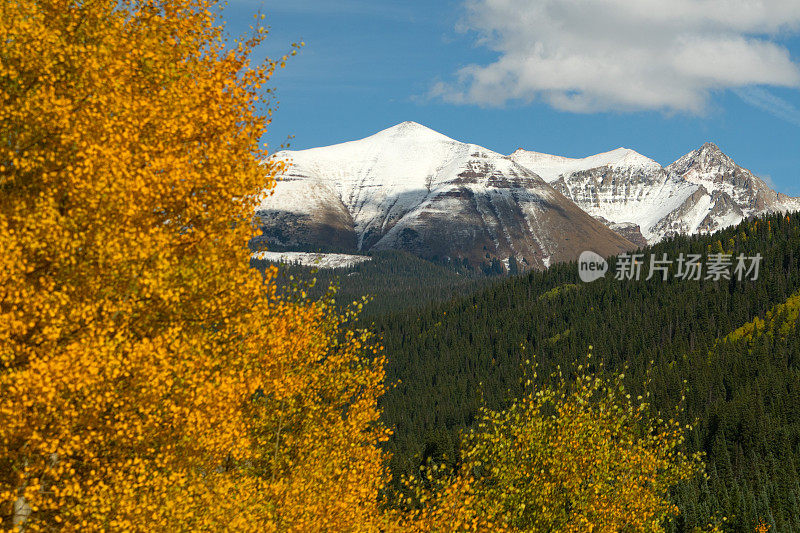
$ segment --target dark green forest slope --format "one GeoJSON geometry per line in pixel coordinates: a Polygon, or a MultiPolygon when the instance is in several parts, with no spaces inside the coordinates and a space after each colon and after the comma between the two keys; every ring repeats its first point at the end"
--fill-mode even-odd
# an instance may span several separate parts
{"type": "MultiPolygon", "coordinates": [[[[798,312],[800,308],[800,292],[796,292],[788,300],[769,311],[764,322],[758,318],[714,344],[702,358],[703,352],[682,358],[660,376],[657,389],[663,389],[683,376],[689,376],[688,406],[699,421],[691,435],[691,446],[708,454],[709,482],[698,482],[677,492],[677,498],[684,510],[684,525],[699,523],[711,514],[728,517],[731,530],[746,530],[759,519],[772,526],[772,531],[800,531],[800,481],[798,477],[800,432],[800,332],[798,328],[798,312]]],[[[661,402],[668,400],[662,392],[661,402]]]]}
{"type": "MultiPolygon", "coordinates": [[[[319,269],[297,265],[279,265],[278,283],[288,283],[290,276],[306,283],[314,279],[314,286],[308,291],[311,298],[320,298],[332,284],[336,286],[336,300],[344,305],[367,296],[371,300],[364,308],[361,318],[366,324],[374,317],[401,310],[421,307],[431,303],[450,300],[470,293],[498,278],[487,276],[481,269],[439,265],[401,251],[385,251],[372,254],[371,260],[347,268],[319,269]]],[[[253,259],[250,265],[261,270],[273,263],[253,259]]]]}
{"type": "Polygon", "coordinates": [[[540,376],[546,376],[558,366],[567,369],[591,350],[610,370],[625,371],[631,392],[639,395],[648,377],[651,402],[666,415],[673,414],[685,394],[684,422],[694,424],[688,443],[691,450],[705,452],[709,477],[678,488],[673,495],[683,514],[670,528],[684,532],[726,516],[726,531],[750,531],[762,519],[778,532],[800,530],[800,332],[797,327],[800,298],[800,216],[773,215],[707,236],[677,237],[643,251],[647,263],[650,253],[675,259],[681,253],[763,255],[758,280],[675,280],[673,264],[669,279],[616,281],[614,259],[605,278],[586,285],[578,279],[577,264],[559,264],[546,271],[508,278],[486,277],[484,272],[434,264],[401,252],[384,252],[351,269],[319,270],[283,265],[281,280],[317,278],[311,297],[321,296],[332,282],[339,286],[336,299],[344,304],[371,295],[361,319],[381,336],[388,359],[388,381],[393,384],[383,400],[384,420],[396,432],[389,444],[395,477],[415,471],[426,458],[456,462],[459,432],[470,425],[481,405],[500,409],[518,395],[525,360],[536,360],[540,376]]]}
{"type": "Polygon", "coordinates": [[[776,215],[744,223],[710,236],[678,237],[643,251],[676,258],[679,253],[727,253],[763,256],[759,280],[681,280],[619,281],[613,278],[614,262],[606,278],[586,285],[578,280],[576,264],[556,265],[546,272],[536,272],[495,283],[461,299],[383,315],[373,322],[386,347],[389,381],[396,384],[383,399],[384,419],[396,431],[388,447],[394,455],[392,466],[396,475],[413,471],[426,457],[457,459],[458,432],[471,424],[480,404],[500,408],[519,393],[523,361],[536,358],[540,376],[547,375],[559,365],[565,369],[591,351],[611,370],[625,371],[630,388],[639,395],[649,375],[652,403],[666,414],[672,414],[686,393],[685,422],[697,422],[688,442],[691,449],[706,452],[709,478],[678,489],[674,495],[684,517],[671,528],[682,532],[724,516],[731,531],[750,530],[761,517],[776,531],[800,531],[800,365],[800,334],[797,330],[796,298],[790,298],[800,287],[800,217],[776,215]],[[772,311],[765,326],[741,328],[772,311]]]}

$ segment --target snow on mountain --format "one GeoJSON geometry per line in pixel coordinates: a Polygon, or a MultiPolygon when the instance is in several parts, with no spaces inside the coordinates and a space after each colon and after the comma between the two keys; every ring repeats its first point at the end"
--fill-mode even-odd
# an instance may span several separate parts
{"type": "Polygon", "coordinates": [[[630,240],[639,243],[630,226],[618,226],[624,224],[638,226],[643,238],[651,244],[671,235],[680,234],[708,233],[736,224],[746,217],[772,211],[786,211],[800,208],[800,200],[774,192],[761,180],[737,165],[715,145],[707,142],[703,147],[688,154],[666,168],[634,151],[622,148],[582,159],[573,159],[519,150],[509,157],[546,178],[557,189],[590,214],[630,240]]]}
{"type": "Polygon", "coordinates": [[[536,174],[507,157],[476,145],[456,141],[416,123],[405,122],[361,140],[309,150],[280,152],[274,156],[288,161],[290,166],[278,183],[273,194],[265,199],[255,212],[261,221],[266,240],[286,246],[310,245],[353,251],[401,249],[426,257],[465,259],[479,263],[512,257],[531,268],[543,268],[552,262],[572,259],[588,248],[607,256],[631,248],[631,243],[600,224],[547,184],[536,174]]]}
{"type": "Polygon", "coordinates": [[[521,150],[505,156],[474,144],[459,142],[414,122],[405,122],[360,140],[300,151],[284,151],[274,155],[290,164],[273,191],[256,210],[267,242],[284,246],[300,246],[339,252],[365,252],[370,250],[401,249],[429,258],[467,259],[477,264],[514,257],[524,266],[543,269],[555,262],[572,259],[588,248],[605,255],[658,241],[672,235],[715,231],[762,213],[800,209],[800,200],[773,191],[760,179],[736,163],[710,142],[664,168],[654,161],[626,147],[579,159],[521,150]]]}
{"type": "Polygon", "coordinates": [[[520,149],[509,157],[544,177],[557,189],[591,215],[609,225],[630,224],[638,227],[645,241],[649,243],[656,242],[666,235],[663,221],[676,210],[696,191],[696,187],[663,170],[658,163],[630,149],[620,148],[612,151],[580,159],[574,159],[531,152],[520,149]]]}
{"type": "Polygon", "coordinates": [[[702,147],[682,157],[667,167],[668,171],[675,173],[685,180],[703,187],[710,194],[728,198],[738,206],[743,217],[761,214],[767,212],[794,210],[800,208],[800,199],[793,198],[773,190],[762,180],[737,164],[713,143],[705,143],[702,147]]]}
{"type": "Polygon", "coordinates": [[[252,254],[252,259],[258,259],[267,261],[301,265],[327,269],[343,268],[350,267],[371,260],[371,257],[367,256],[347,254],[327,253],[287,252],[276,252],[264,251],[252,254]]]}
{"type": "Polygon", "coordinates": [[[563,175],[600,167],[608,167],[612,169],[637,169],[655,171],[661,168],[658,163],[630,149],[624,148],[619,148],[615,150],[579,159],[570,158],[529,151],[520,148],[510,156],[512,160],[532,170],[550,184],[563,175]]]}

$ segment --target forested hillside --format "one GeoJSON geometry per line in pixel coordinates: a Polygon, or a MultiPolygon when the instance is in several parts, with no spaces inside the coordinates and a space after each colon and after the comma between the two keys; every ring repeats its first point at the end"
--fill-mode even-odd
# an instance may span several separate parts
{"type": "MultiPolygon", "coordinates": [[[[372,259],[348,268],[320,269],[298,265],[279,264],[277,283],[288,284],[296,280],[306,285],[313,280],[313,286],[306,291],[312,299],[320,298],[332,285],[336,287],[336,300],[344,305],[365,297],[370,299],[364,306],[359,319],[367,324],[372,318],[401,310],[416,308],[429,304],[453,299],[469,294],[497,279],[490,271],[489,275],[479,268],[440,265],[401,251],[385,251],[372,254],[372,259]]],[[[273,263],[261,260],[251,260],[251,265],[261,270],[273,263]]]]}
{"type": "Polygon", "coordinates": [[[800,336],[797,331],[797,297],[792,297],[800,287],[800,216],[775,215],[749,221],[710,236],[676,237],[643,252],[677,257],[679,253],[726,253],[764,256],[758,280],[689,281],[676,278],[622,281],[614,279],[614,261],[606,278],[590,284],[580,283],[574,262],[496,283],[462,299],[385,315],[374,322],[386,346],[388,382],[396,383],[382,400],[384,421],[396,431],[389,444],[395,474],[414,472],[421,460],[431,457],[453,463],[458,458],[458,433],[472,423],[481,405],[500,409],[520,394],[523,361],[534,358],[540,366],[540,377],[560,366],[566,369],[590,350],[612,370],[624,370],[632,394],[642,394],[643,382],[651,378],[649,394],[655,407],[670,415],[686,394],[684,422],[698,421],[689,439],[690,451],[705,451],[709,479],[679,488],[674,494],[683,516],[673,527],[680,532],[707,525],[712,518],[726,517],[729,530],[751,529],[761,518],[776,531],[800,531],[800,389],[800,336]]]}
{"type": "Polygon", "coordinates": [[[665,391],[682,376],[690,380],[688,399],[689,411],[700,420],[690,438],[693,448],[707,452],[709,481],[682,488],[677,495],[684,509],[683,519],[688,526],[711,514],[730,517],[732,529],[743,531],[761,517],[777,531],[798,531],[800,527],[800,488],[798,443],[800,439],[800,335],[797,327],[800,293],[795,292],[788,300],[769,311],[765,321],[758,318],[719,341],[705,353],[701,351],[679,359],[674,366],[666,368],[656,389],[662,394],[659,404],[669,401],[665,391]]]}

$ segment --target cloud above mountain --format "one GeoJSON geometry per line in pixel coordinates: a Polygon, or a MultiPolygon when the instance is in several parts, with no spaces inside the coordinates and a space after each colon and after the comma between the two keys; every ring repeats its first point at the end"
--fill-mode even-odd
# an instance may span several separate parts
{"type": "Polygon", "coordinates": [[[497,53],[497,59],[487,64],[471,64],[457,71],[454,81],[435,84],[430,95],[449,102],[496,106],[512,102],[543,101],[560,110],[579,112],[652,110],[704,114],[714,91],[761,86],[800,88],[800,68],[780,39],[800,32],[800,2],[793,0],[557,0],[468,0],[462,30],[476,32],[478,43],[497,53]]]}

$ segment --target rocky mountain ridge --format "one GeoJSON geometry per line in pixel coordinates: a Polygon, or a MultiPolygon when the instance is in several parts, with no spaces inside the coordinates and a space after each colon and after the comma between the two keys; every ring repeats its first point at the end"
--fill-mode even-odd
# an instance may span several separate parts
{"type": "Polygon", "coordinates": [[[624,148],[582,159],[549,159],[538,153],[519,150],[509,157],[531,170],[545,176],[551,185],[587,212],[610,227],[624,225],[627,239],[642,243],[632,226],[637,226],[643,240],[650,245],[674,234],[710,233],[735,224],[748,217],[770,212],[800,210],[800,200],[774,191],[750,171],[739,166],[713,143],[707,143],[665,167],[640,154],[624,148]]]}
{"type": "Polygon", "coordinates": [[[279,152],[273,156],[287,161],[289,166],[271,194],[265,198],[255,212],[265,235],[252,244],[276,247],[365,253],[374,250],[401,249],[426,258],[486,263],[495,260],[517,262],[521,268],[547,268],[551,263],[575,259],[585,249],[608,255],[650,244],[672,235],[715,231],[761,213],[800,209],[800,200],[773,191],[765,182],[737,164],[710,142],[666,167],[630,149],[622,148],[580,159],[562,157],[519,149],[508,157],[474,144],[459,142],[414,122],[404,122],[360,140],[308,150],[279,152]]]}
{"type": "Polygon", "coordinates": [[[256,212],[268,243],[284,247],[315,246],[343,251],[404,250],[426,258],[484,263],[494,260],[519,262],[521,268],[545,268],[552,263],[574,259],[587,248],[606,256],[636,247],[581,210],[532,171],[508,157],[476,145],[456,141],[413,122],[403,123],[361,140],[322,148],[274,154],[291,164],[269,197],[265,198],[256,212]]]}

